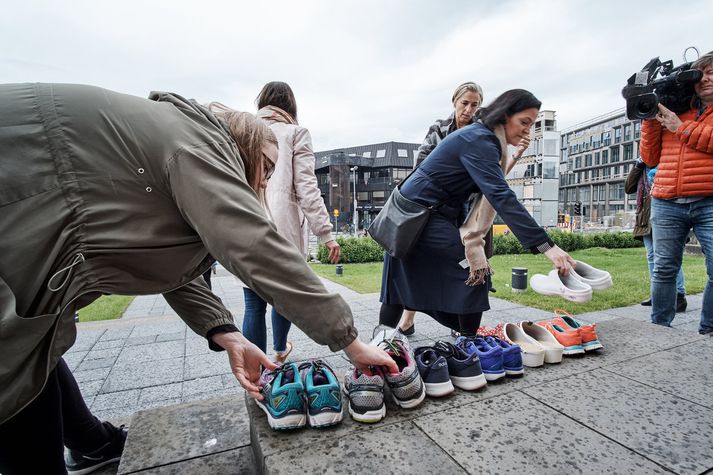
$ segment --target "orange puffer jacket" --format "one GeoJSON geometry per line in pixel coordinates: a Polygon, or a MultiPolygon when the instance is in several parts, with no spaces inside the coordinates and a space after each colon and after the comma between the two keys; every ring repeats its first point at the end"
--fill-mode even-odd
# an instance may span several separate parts
{"type": "Polygon", "coordinates": [[[700,117],[696,118],[697,112],[694,108],[678,116],[684,122],[673,134],[655,120],[646,120],[642,122],[640,153],[642,160],[650,167],[659,166],[651,192],[654,197],[664,199],[713,195],[713,106],[708,106],[700,117]]]}

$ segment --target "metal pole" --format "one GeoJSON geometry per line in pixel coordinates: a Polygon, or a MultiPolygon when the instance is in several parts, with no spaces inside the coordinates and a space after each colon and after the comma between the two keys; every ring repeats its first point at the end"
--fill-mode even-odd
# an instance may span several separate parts
{"type": "Polygon", "coordinates": [[[357,202],[357,178],[356,171],[358,170],[358,166],[355,166],[350,169],[353,173],[353,219],[354,233],[356,234],[358,231],[358,225],[357,202]]]}

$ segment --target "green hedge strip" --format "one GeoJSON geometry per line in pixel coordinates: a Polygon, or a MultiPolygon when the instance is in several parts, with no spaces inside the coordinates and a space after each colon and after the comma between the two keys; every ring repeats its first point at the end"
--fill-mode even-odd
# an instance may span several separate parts
{"type": "MultiPolygon", "coordinates": [[[[586,234],[574,233],[568,233],[557,230],[547,231],[551,239],[561,248],[567,252],[583,249],[597,247],[609,248],[610,249],[643,247],[642,241],[634,239],[631,232],[595,233],[586,234]]],[[[345,237],[339,236],[337,241],[341,247],[341,263],[379,262],[383,260],[383,250],[371,237],[345,237]]],[[[517,254],[528,253],[513,234],[493,236],[494,255],[517,254]]],[[[325,245],[319,244],[317,259],[322,263],[328,263],[328,251],[325,245]]]]}

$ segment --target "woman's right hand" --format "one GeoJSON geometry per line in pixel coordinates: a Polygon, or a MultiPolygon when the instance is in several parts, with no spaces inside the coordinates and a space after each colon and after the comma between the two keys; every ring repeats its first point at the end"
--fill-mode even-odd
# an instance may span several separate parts
{"type": "Polygon", "coordinates": [[[357,338],[344,349],[344,352],[355,367],[362,373],[371,374],[370,366],[382,366],[386,368],[389,373],[398,373],[399,371],[397,364],[385,351],[378,347],[367,344],[357,338]]]}
{"type": "Polygon", "coordinates": [[[324,244],[329,252],[329,261],[334,264],[338,263],[340,258],[341,250],[340,246],[335,240],[331,240],[324,244]]]}
{"type": "Polygon", "coordinates": [[[558,271],[561,275],[567,275],[572,268],[576,267],[576,263],[574,259],[571,258],[571,256],[556,245],[550,249],[543,254],[550,259],[554,266],[558,271]]]}

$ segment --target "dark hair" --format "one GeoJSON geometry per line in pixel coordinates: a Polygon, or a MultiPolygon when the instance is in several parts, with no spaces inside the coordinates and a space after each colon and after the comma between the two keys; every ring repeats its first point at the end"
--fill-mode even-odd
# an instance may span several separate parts
{"type": "Polygon", "coordinates": [[[535,108],[539,110],[541,106],[541,102],[531,92],[521,89],[513,89],[505,92],[499,96],[491,103],[486,107],[482,107],[475,113],[475,118],[483,122],[485,126],[492,130],[497,125],[506,123],[507,118],[515,114],[531,108],[535,108]]]}
{"type": "Polygon", "coordinates": [[[293,119],[297,122],[297,107],[295,97],[293,91],[287,83],[279,81],[274,81],[266,84],[262,89],[256,99],[258,109],[268,106],[274,106],[279,108],[291,115],[293,119]]]}

